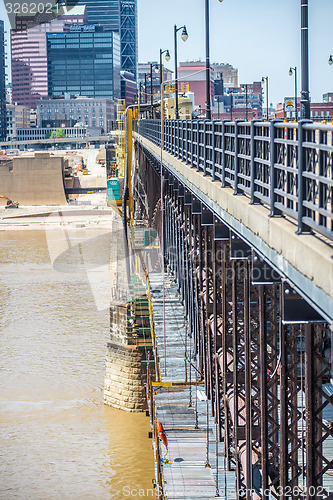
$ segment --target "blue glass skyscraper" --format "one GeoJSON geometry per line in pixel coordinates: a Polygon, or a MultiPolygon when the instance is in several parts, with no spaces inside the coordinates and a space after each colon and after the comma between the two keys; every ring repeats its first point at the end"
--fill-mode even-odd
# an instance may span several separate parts
{"type": "Polygon", "coordinates": [[[68,6],[73,5],[86,5],[89,24],[99,25],[103,26],[105,30],[111,30],[116,32],[120,35],[121,47],[121,69],[132,72],[136,80],[137,72],[137,0],[61,0],[57,3],[66,3],[68,6]]]}
{"type": "Polygon", "coordinates": [[[120,0],[120,27],[121,49],[121,64],[122,70],[132,72],[136,80],[137,77],[137,62],[138,58],[137,43],[138,38],[137,35],[137,0],[120,0]]]}
{"type": "Polygon", "coordinates": [[[71,26],[69,33],[54,33],[47,34],[48,84],[48,95],[58,97],[65,94],[98,98],[120,99],[120,46],[119,35],[113,31],[105,31],[102,27],[94,26],[78,26],[71,26]]]}

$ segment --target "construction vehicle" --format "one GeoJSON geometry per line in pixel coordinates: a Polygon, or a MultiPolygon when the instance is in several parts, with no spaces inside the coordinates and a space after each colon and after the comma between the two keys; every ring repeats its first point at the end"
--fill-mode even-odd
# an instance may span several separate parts
{"type": "MultiPolygon", "coordinates": [[[[190,97],[185,95],[186,96],[179,96],[178,101],[178,110],[180,119],[191,119],[194,107],[193,106],[193,102],[190,97]]],[[[175,119],[175,111],[176,101],[174,97],[169,97],[164,99],[165,113],[165,118],[170,119],[175,119]]]]}
{"type": "Polygon", "coordinates": [[[19,207],[19,203],[17,202],[13,202],[10,198],[6,197],[8,196],[0,195],[0,198],[8,200],[7,201],[5,208],[17,208],[19,207]]]}

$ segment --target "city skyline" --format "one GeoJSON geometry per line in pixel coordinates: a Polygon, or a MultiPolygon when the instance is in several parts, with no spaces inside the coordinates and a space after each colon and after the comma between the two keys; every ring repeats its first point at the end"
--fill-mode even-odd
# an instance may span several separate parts
{"type": "MultiPolygon", "coordinates": [[[[294,77],[289,77],[289,67],[298,66],[298,96],[301,89],[300,38],[301,4],[300,0],[280,0],[276,2],[264,0],[224,0],[222,4],[217,0],[210,0],[210,62],[229,63],[239,70],[239,84],[260,81],[263,76],[269,76],[269,101],[275,105],[285,97],[294,95],[294,77]]],[[[174,53],[173,30],[174,23],[178,26],[186,25],[189,37],[185,44],[179,37],[178,46],[178,61],[205,60],[204,0],[169,0],[167,6],[153,4],[151,0],[140,0],[138,11],[139,37],[139,62],[157,60],[160,48],[170,50],[171,60],[165,65],[174,71],[174,53]]],[[[309,0],[309,30],[310,94],[312,101],[320,102],[323,94],[333,89],[333,67],[328,65],[328,58],[333,52],[333,34],[331,26],[333,15],[333,0],[309,0]]]]}
{"type": "MultiPolygon", "coordinates": [[[[294,77],[290,77],[288,73],[291,66],[298,68],[298,95],[300,96],[301,82],[300,51],[300,0],[281,0],[275,3],[264,0],[255,0],[251,3],[246,0],[224,0],[223,4],[217,0],[210,0],[210,56],[211,62],[229,63],[239,70],[239,84],[259,81],[262,76],[269,76],[269,101],[275,105],[286,96],[294,96],[294,77]]],[[[174,70],[173,24],[180,26],[185,23],[190,37],[185,44],[179,39],[178,48],[178,61],[205,60],[204,31],[204,0],[183,0],[179,2],[170,0],[167,9],[149,0],[139,0],[138,5],[138,24],[139,62],[158,61],[159,49],[169,48],[171,59],[165,66],[174,70]]],[[[324,93],[333,90],[333,67],[328,65],[328,59],[333,50],[333,35],[330,24],[333,14],[333,2],[329,0],[309,0],[309,46],[310,78],[310,97],[313,102],[320,102],[324,93]]],[[[4,4],[0,4],[0,19],[4,19],[8,37],[9,25],[5,12],[4,4]]],[[[11,82],[10,61],[8,56],[8,78],[11,82]]],[[[9,40],[6,51],[9,57],[9,40]]]]}

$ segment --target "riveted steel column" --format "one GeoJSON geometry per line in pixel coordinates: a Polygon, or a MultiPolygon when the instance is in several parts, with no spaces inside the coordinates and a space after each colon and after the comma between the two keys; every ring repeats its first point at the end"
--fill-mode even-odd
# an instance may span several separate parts
{"type": "Polygon", "coordinates": [[[291,444],[290,451],[288,454],[288,467],[291,471],[291,477],[289,483],[292,489],[293,488],[297,487],[300,470],[298,463],[298,453],[301,448],[301,443],[298,437],[298,427],[300,416],[298,409],[298,391],[299,393],[298,379],[299,353],[297,349],[297,334],[298,326],[292,326],[288,342],[289,357],[290,363],[290,367],[288,370],[288,383],[289,387],[288,394],[288,402],[290,418],[290,423],[288,426],[288,440],[291,444]]]}
{"type": "Polygon", "coordinates": [[[287,356],[287,345],[286,326],[281,325],[280,345],[281,353],[280,378],[280,485],[284,493],[288,482],[288,415],[287,392],[287,365],[288,361],[287,356]]]}
{"type": "Polygon", "coordinates": [[[220,443],[222,440],[222,432],[221,409],[221,398],[220,375],[220,371],[219,364],[218,360],[219,358],[218,354],[215,354],[214,358],[215,376],[215,421],[217,422],[218,430],[218,434],[217,438],[220,443]]]}
{"type": "Polygon", "coordinates": [[[241,475],[240,462],[238,454],[238,437],[239,415],[239,404],[238,406],[239,397],[238,362],[238,344],[239,346],[238,329],[237,300],[238,298],[237,294],[238,282],[238,261],[232,261],[232,318],[233,330],[232,334],[233,344],[233,369],[232,373],[233,377],[233,402],[234,406],[233,411],[233,435],[235,447],[236,471],[236,492],[241,491],[241,475]]]}
{"type": "Polygon", "coordinates": [[[325,332],[324,325],[306,325],[305,330],[305,405],[306,427],[306,478],[307,500],[311,499],[311,493],[313,498],[319,499],[322,495],[321,493],[324,474],[333,468],[333,461],[330,456],[325,456],[323,452],[324,444],[327,439],[331,440],[333,434],[332,425],[328,422],[323,422],[323,410],[328,406],[332,405],[333,401],[332,395],[327,394],[323,390],[323,383],[328,382],[331,375],[331,368],[327,366],[330,362],[324,359],[323,354],[323,347],[328,340],[328,345],[330,350],[331,332],[329,332],[329,336],[325,339],[323,335],[325,332]]]}
{"type": "Polygon", "coordinates": [[[232,462],[234,458],[232,453],[233,429],[232,431],[231,417],[228,402],[228,396],[229,390],[232,386],[233,382],[231,381],[229,376],[233,374],[229,371],[229,362],[228,360],[231,356],[230,351],[233,345],[232,323],[231,321],[233,289],[232,277],[228,273],[229,268],[232,272],[229,256],[229,243],[223,241],[222,266],[222,288],[221,292],[222,296],[222,350],[221,354],[222,360],[223,403],[224,415],[224,452],[227,462],[227,469],[228,471],[232,470],[232,462]]]}
{"type": "MultiPolygon", "coordinates": [[[[315,485],[315,471],[314,448],[315,445],[314,440],[314,425],[315,421],[314,408],[314,390],[313,386],[314,380],[314,354],[313,329],[310,325],[306,325],[305,330],[305,382],[306,424],[306,478],[307,493],[309,491],[310,487],[315,485]]],[[[309,492],[305,498],[309,499],[309,492]]]]}
{"type": "Polygon", "coordinates": [[[261,445],[261,467],[263,499],[269,498],[268,489],[268,440],[267,438],[268,430],[267,400],[267,338],[265,316],[265,286],[259,286],[259,325],[260,347],[260,413],[261,421],[260,419],[261,445]]]}
{"type": "MultiPolygon", "coordinates": [[[[244,314],[244,335],[245,379],[245,431],[246,453],[246,471],[244,471],[246,479],[246,499],[251,500],[252,496],[252,431],[251,433],[253,422],[252,422],[251,399],[251,350],[250,316],[250,301],[249,262],[245,260],[244,265],[244,314]]],[[[237,365],[233,368],[237,371],[237,365]]]]}

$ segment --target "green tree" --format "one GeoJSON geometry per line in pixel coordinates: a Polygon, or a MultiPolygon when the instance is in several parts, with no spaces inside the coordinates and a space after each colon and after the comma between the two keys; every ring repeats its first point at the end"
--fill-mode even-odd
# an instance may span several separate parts
{"type": "Polygon", "coordinates": [[[65,131],[61,128],[58,129],[54,131],[48,132],[46,135],[46,139],[67,138],[66,137],[65,131]]]}

